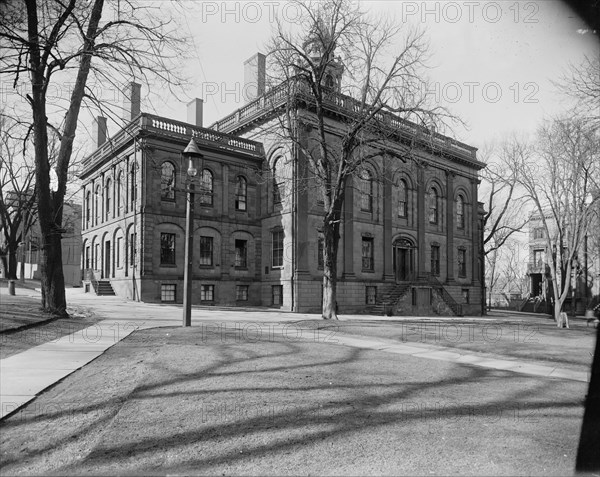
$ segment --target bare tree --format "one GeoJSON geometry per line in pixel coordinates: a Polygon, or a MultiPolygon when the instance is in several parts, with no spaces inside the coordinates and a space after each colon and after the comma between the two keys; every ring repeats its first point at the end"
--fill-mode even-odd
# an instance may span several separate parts
{"type": "Polygon", "coordinates": [[[175,85],[179,80],[173,75],[169,60],[176,58],[181,44],[177,31],[166,9],[150,2],[145,4],[132,0],[113,1],[109,0],[75,0],[40,2],[33,0],[17,0],[0,4],[0,40],[3,51],[0,61],[0,72],[11,78],[15,91],[26,90],[25,96],[31,112],[31,130],[33,136],[38,217],[41,231],[41,247],[40,268],[42,280],[42,304],[45,311],[65,316],[66,310],[61,244],[63,202],[67,189],[69,167],[82,106],[97,99],[94,93],[94,80],[100,80],[116,87],[127,79],[139,77],[149,80],[153,77],[175,85]],[[51,187],[50,172],[49,131],[54,131],[60,142],[55,168],[57,183],[55,188],[51,187]],[[63,93],[51,101],[48,96],[58,90],[63,93]],[[51,120],[60,109],[65,113],[56,121],[51,120]],[[65,87],[68,83],[68,94],[64,97],[65,87]]]}
{"type": "Polygon", "coordinates": [[[569,70],[555,84],[561,93],[574,99],[577,103],[575,109],[581,117],[595,123],[600,125],[600,58],[586,56],[580,64],[576,65],[570,65],[569,70]]]}
{"type": "Polygon", "coordinates": [[[35,172],[31,159],[27,154],[27,141],[18,122],[0,112],[0,228],[3,234],[0,238],[0,255],[7,278],[17,279],[17,253],[22,242],[27,235],[36,218],[35,201],[35,172]]]}
{"type": "Polygon", "coordinates": [[[512,167],[517,171],[519,180],[534,205],[535,214],[540,220],[544,230],[554,297],[554,319],[560,324],[560,313],[571,286],[573,273],[584,238],[590,230],[594,210],[600,200],[598,178],[600,174],[599,139],[599,130],[588,123],[585,119],[574,119],[554,120],[540,128],[536,147],[523,147],[513,159],[512,167]]]}
{"type": "Polygon", "coordinates": [[[482,200],[485,204],[485,214],[483,218],[484,236],[484,254],[486,261],[486,276],[488,296],[490,301],[500,276],[498,272],[497,262],[503,259],[502,249],[512,237],[522,231],[528,221],[525,211],[527,201],[519,187],[517,171],[511,168],[510,164],[520,155],[525,144],[514,137],[503,140],[499,146],[488,145],[481,154],[487,166],[481,173],[481,181],[482,200]]]}
{"type": "Polygon", "coordinates": [[[336,319],[337,260],[344,201],[353,177],[358,177],[366,160],[390,152],[403,144],[403,152],[399,162],[412,159],[416,140],[424,140],[451,115],[442,106],[428,107],[423,69],[427,58],[428,46],[423,33],[395,23],[388,18],[374,18],[364,13],[356,3],[345,0],[295,1],[300,16],[292,29],[279,22],[269,46],[269,70],[273,75],[273,83],[287,96],[286,109],[279,117],[280,122],[277,128],[296,154],[306,158],[307,168],[290,175],[298,187],[302,187],[302,181],[313,183],[323,203],[323,319],[336,319]],[[343,111],[337,125],[333,125],[329,117],[332,111],[343,111]]]}

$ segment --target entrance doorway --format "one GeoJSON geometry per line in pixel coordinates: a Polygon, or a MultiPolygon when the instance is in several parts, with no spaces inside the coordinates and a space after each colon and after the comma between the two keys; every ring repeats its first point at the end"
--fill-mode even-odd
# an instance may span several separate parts
{"type": "Polygon", "coordinates": [[[394,272],[396,281],[408,281],[414,278],[414,253],[415,247],[411,242],[405,239],[402,239],[394,243],[394,251],[393,255],[394,263],[394,272]]]}
{"type": "Polygon", "coordinates": [[[110,276],[110,269],[111,259],[110,261],[111,253],[111,246],[110,241],[106,241],[105,244],[104,265],[103,274],[102,272],[103,278],[109,278],[110,276]]]}

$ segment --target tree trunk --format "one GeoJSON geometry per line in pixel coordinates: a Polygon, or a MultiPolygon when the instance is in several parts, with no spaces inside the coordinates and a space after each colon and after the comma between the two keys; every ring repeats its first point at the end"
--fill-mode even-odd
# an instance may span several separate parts
{"type": "Polygon", "coordinates": [[[21,282],[25,282],[25,258],[26,260],[25,252],[26,254],[24,247],[21,252],[20,270],[19,277],[21,282]]]}
{"type": "Polygon", "coordinates": [[[337,258],[339,242],[340,237],[339,232],[340,223],[339,218],[332,218],[326,215],[324,222],[323,232],[324,236],[324,264],[322,317],[325,319],[337,320],[337,258]]]}
{"type": "Polygon", "coordinates": [[[7,273],[7,277],[5,278],[12,279],[17,279],[17,248],[13,247],[9,244],[7,251],[8,258],[7,260],[8,264],[7,273]]]}
{"type": "Polygon", "coordinates": [[[7,259],[5,255],[1,255],[0,258],[0,263],[4,272],[4,278],[8,278],[8,266],[7,259]]]}
{"type": "Polygon", "coordinates": [[[59,233],[55,233],[43,236],[40,257],[41,282],[42,298],[42,306],[46,312],[61,316],[67,317],[66,306],[66,301],[63,270],[62,265],[62,256],[61,237],[59,233]]]}

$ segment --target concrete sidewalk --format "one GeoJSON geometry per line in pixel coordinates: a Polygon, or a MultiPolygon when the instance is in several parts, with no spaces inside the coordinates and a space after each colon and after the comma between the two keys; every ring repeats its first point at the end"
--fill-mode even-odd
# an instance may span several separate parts
{"type": "MultiPolygon", "coordinates": [[[[68,304],[88,307],[105,319],[97,324],[35,347],[0,361],[0,418],[12,413],[31,400],[44,390],[103,354],[106,350],[139,329],[182,325],[182,306],[149,304],[127,301],[117,297],[98,297],[92,294],[85,294],[82,289],[68,289],[68,304]]],[[[330,344],[377,350],[394,354],[403,354],[425,359],[438,360],[460,364],[509,371],[527,375],[587,382],[589,378],[589,373],[548,366],[534,362],[515,359],[500,359],[479,353],[459,353],[456,349],[422,343],[402,343],[392,340],[337,333],[330,344]]],[[[245,311],[201,309],[194,308],[192,312],[192,326],[205,328],[207,333],[216,333],[220,327],[228,332],[245,332],[249,341],[257,330],[267,329],[282,333],[291,330],[291,323],[295,323],[294,330],[306,328],[310,333],[320,331],[298,322],[318,319],[319,315],[290,313],[267,310],[245,311]]],[[[377,319],[398,321],[398,317],[370,317],[363,315],[344,315],[343,320],[366,320],[377,319]]]]}

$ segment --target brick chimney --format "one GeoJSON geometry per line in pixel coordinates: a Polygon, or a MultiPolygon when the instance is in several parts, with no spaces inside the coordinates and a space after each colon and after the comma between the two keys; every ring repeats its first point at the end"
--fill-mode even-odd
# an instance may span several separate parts
{"type": "Polygon", "coordinates": [[[252,101],[265,93],[266,75],[266,58],[264,54],[258,53],[253,56],[244,62],[244,87],[242,93],[242,95],[246,102],[252,101]]]}
{"type": "Polygon", "coordinates": [[[203,126],[203,99],[196,98],[187,104],[187,122],[196,126],[201,127],[203,126]]]}
{"type": "Polygon", "coordinates": [[[93,121],[92,128],[92,138],[96,149],[106,142],[107,138],[107,119],[101,116],[97,116],[93,121]]]}
{"type": "Polygon", "coordinates": [[[137,117],[140,113],[141,89],[141,84],[130,82],[127,86],[124,92],[123,111],[123,119],[128,123],[137,117]]]}

